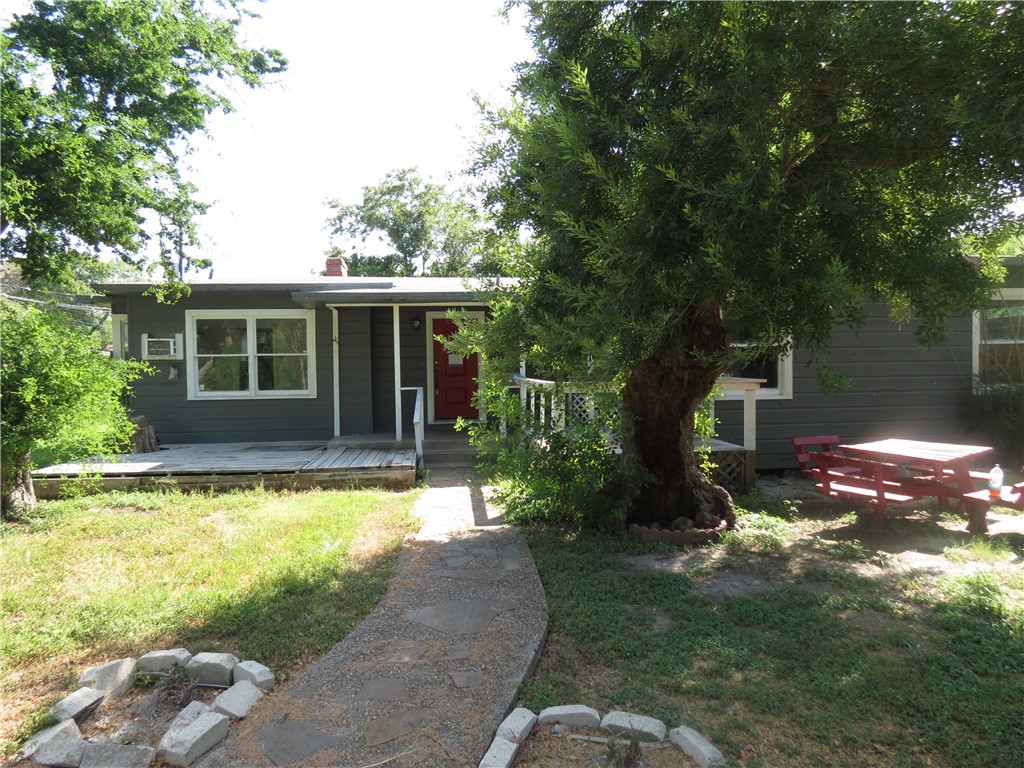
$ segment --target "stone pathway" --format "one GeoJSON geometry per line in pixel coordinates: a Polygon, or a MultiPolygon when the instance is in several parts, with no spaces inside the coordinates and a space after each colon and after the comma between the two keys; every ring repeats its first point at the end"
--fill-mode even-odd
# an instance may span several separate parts
{"type": "Polygon", "coordinates": [[[420,533],[405,547],[389,591],[362,624],[311,667],[258,704],[222,745],[195,763],[202,768],[246,766],[373,766],[476,766],[485,753],[497,728],[516,700],[518,688],[535,663],[547,631],[546,600],[533,560],[519,531],[505,527],[485,502],[480,488],[469,480],[469,470],[434,471],[429,488],[417,502],[416,511],[425,521],[420,533]]]}

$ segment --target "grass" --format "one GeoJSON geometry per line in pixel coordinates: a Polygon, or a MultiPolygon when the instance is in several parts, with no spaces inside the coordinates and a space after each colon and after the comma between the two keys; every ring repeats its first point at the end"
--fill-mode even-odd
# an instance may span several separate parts
{"type": "Polygon", "coordinates": [[[698,728],[722,750],[731,765],[747,768],[853,766],[1019,767],[1024,733],[1024,609],[1022,605],[1021,552],[1004,543],[963,542],[963,519],[947,526],[935,515],[912,513],[879,532],[861,528],[849,513],[829,512],[812,519],[785,508],[771,509],[753,497],[740,517],[745,527],[715,547],[668,556],[688,567],[657,570],[667,553],[625,537],[563,537],[547,532],[529,532],[530,542],[549,599],[550,635],[537,670],[525,689],[521,704],[534,710],[563,703],[585,703],[603,710],[623,709],[698,728]],[[930,556],[944,557],[949,568],[908,572],[896,562],[913,543],[928,543],[930,556]],[[758,576],[762,588],[721,592],[711,587],[735,582],[739,575],[758,576]],[[653,623],[655,613],[671,618],[669,628],[653,623]],[[656,553],[642,568],[632,556],[656,553]]]}
{"type": "Polygon", "coordinates": [[[406,533],[416,527],[409,511],[417,494],[370,491],[279,493],[256,490],[227,494],[123,493],[41,503],[30,519],[1,525],[0,541],[0,696],[14,704],[0,720],[0,742],[8,740],[36,709],[65,695],[84,667],[161,648],[184,647],[193,652],[219,651],[262,662],[286,679],[290,670],[322,654],[346,635],[371,610],[385,590],[406,533]]]}

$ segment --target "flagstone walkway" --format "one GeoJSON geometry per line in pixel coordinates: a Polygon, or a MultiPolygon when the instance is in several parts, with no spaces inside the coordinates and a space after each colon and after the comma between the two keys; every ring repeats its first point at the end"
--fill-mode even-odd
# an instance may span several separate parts
{"type": "Polygon", "coordinates": [[[496,729],[514,703],[518,689],[540,652],[547,630],[546,600],[533,560],[520,532],[503,525],[465,469],[435,471],[415,510],[425,521],[420,533],[404,548],[394,579],[382,601],[357,628],[310,668],[259,703],[244,721],[232,724],[231,734],[223,744],[194,764],[203,768],[246,766],[344,766],[352,768],[386,765],[392,768],[420,766],[474,768],[487,750],[496,729]]]}

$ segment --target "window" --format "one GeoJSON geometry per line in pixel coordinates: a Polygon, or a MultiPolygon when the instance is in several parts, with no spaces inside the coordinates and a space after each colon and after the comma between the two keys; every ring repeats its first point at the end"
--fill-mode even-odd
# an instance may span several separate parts
{"type": "MultiPolygon", "coordinates": [[[[724,375],[740,378],[765,379],[757,392],[757,399],[792,399],[792,350],[787,354],[777,358],[752,360],[735,363],[728,368],[724,375]]],[[[724,395],[721,399],[742,399],[743,392],[732,392],[724,395]]],[[[743,341],[734,341],[733,346],[738,347],[746,346],[743,341]]]]}
{"type": "Polygon", "coordinates": [[[186,310],[188,361],[188,399],[275,398],[316,397],[315,373],[314,312],[302,310],[273,310],[251,311],[225,310],[186,310]]]}
{"type": "Polygon", "coordinates": [[[974,322],[973,367],[977,384],[984,386],[1015,384],[1024,384],[1024,288],[1003,288],[993,299],[988,307],[975,314],[974,322]]]}

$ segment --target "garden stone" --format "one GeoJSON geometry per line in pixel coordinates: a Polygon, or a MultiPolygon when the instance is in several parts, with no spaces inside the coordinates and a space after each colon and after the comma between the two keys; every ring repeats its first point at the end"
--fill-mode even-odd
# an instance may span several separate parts
{"type": "Polygon", "coordinates": [[[185,667],[192,658],[192,654],[182,647],[173,649],[152,651],[144,655],[137,660],[136,668],[137,672],[150,673],[158,673],[165,672],[176,666],[185,667]]]}
{"type": "Polygon", "coordinates": [[[80,722],[91,714],[107,695],[100,689],[88,687],[78,689],[53,706],[51,713],[60,721],[71,719],[80,722]]]}
{"type": "Polygon", "coordinates": [[[132,658],[123,658],[86,670],[80,677],[78,681],[79,686],[98,689],[111,697],[116,697],[131,687],[133,674],[136,664],[136,660],[132,658]]]}
{"type": "Polygon", "coordinates": [[[168,764],[175,766],[188,766],[227,736],[229,719],[226,715],[213,712],[206,712],[184,727],[167,733],[161,741],[158,750],[168,764]]]}
{"type": "Polygon", "coordinates": [[[720,751],[707,741],[698,731],[682,725],[670,731],[669,737],[671,741],[679,747],[702,768],[726,768],[726,763],[720,751]]]}
{"type": "Polygon", "coordinates": [[[513,710],[498,727],[496,737],[522,745],[531,732],[538,719],[536,715],[529,709],[520,707],[513,710]]]}
{"type": "Polygon", "coordinates": [[[617,735],[629,737],[646,737],[655,741],[660,741],[664,739],[668,730],[663,722],[654,718],[621,711],[613,711],[606,714],[601,723],[602,728],[617,735]]]}
{"type": "Polygon", "coordinates": [[[509,768],[514,760],[519,747],[517,743],[499,737],[494,739],[479,765],[479,768],[509,768]]]}
{"type": "Polygon", "coordinates": [[[233,668],[239,663],[239,659],[230,653],[197,653],[186,665],[185,670],[194,676],[198,685],[205,685],[222,686],[226,687],[231,686],[233,668]]]}
{"type": "Polygon", "coordinates": [[[81,733],[76,722],[69,719],[41,731],[30,738],[25,744],[20,752],[19,759],[24,759],[32,755],[42,745],[52,740],[67,739],[81,739],[81,733]]]}
{"type": "Polygon", "coordinates": [[[79,738],[57,738],[43,743],[32,754],[33,761],[44,766],[51,766],[57,768],[79,768],[86,748],[86,742],[79,738]]]}
{"type": "Polygon", "coordinates": [[[253,704],[263,696],[263,692],[247,679],[237,683],[217,696],[210,705],[213,712],[221,713],[233,719],[243,718],[253,704]]]}
{"type": "Polygon", "coordinates": [[[233,669],[233,682],[237,683],[243,680],[248,680],[262,690],[267,691],[272,690],[275,684],[275,677],[272,671],[265,666],[255,661],[247,660],[239,663],[233,669]]]}
{"type": "Polygon", "coordinates": [[[599,727],[601,720],[599,712],[592,708],[582,705],[564,705],[548,707],[541,711],[538,718],[541,725],[559,723],[576,727],[599,727]]]}
{"type": "Polygon", "coordinates": [[[156,751],[152,748],[148,747],[114,744],[96,744],[88,743],[85,748],[80,768],[148,768],[156,751]]]}

